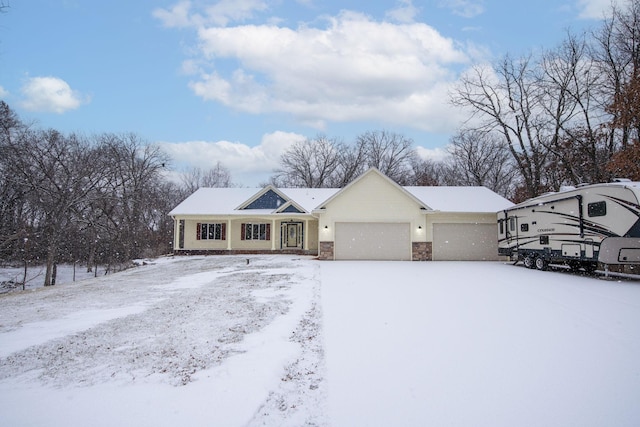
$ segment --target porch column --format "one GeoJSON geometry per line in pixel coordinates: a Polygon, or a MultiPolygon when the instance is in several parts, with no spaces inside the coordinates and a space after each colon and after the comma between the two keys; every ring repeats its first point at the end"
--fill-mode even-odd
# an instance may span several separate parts
{"type": "Polygon", "coordinates": [[[227,230],[226,234],[227,244],[227,250],[229,250],[229,252],[232,248],[231,243],[232,238],[231,225],[231,221],[229,218],[227,221],[227,230]]]}
{"type": "Polygon", "coordinates": [[[178,239],[179,228],[178,223],[179,225],[179,221],[176,217],[172,217],[174,224],[174,230],[172,246],[172,250],[176,250],[178,247],[178,243],[179,237],[178,239]]]}
{"type": "Polygon", "coordinates": [[[271,248],[273,252],[276,248],[275,244],[276,238],[275,219],[272,219],[271,230],[271,243],[272,247],[271,248]]]}
{"type": "Polygon", "coordinates": [[[304,250],[308,250],[309,249],[308,244],[308,219],[305,219],[304,221],[303,236],[303,248],[304,250]]]}

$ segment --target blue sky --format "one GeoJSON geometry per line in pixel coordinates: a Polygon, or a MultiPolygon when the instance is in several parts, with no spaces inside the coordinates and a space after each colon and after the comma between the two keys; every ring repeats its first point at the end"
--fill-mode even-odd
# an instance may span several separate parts
{"type": "Polygon", "coordinates": [[[91,134],[105,132],[134,132],[151,143],[158,143],[173,157],[176,170],[189,166],[210,167],[218,161],[230,169],[235,182],[252,187],[267,180],[283,151],[294,141],[322,134],[349,142],[364,131],[384,129],[411,137],[424,157],[442,151],[465,115],[449,106],[447,93],[463,71],[476,64],[489,62],[507,53],[516,56],[541,48],[552,48],[562,40],[568,28],[578,31],[596,25],[609,6],[610,0],[539,0],[535,1],[479,0],[322,1],[318,0],[113,0],[106,2],[90,0],[3,0],[9,7],[0,17],[0,95],[26,122],[35,121],[40,127],[91,134]]]}

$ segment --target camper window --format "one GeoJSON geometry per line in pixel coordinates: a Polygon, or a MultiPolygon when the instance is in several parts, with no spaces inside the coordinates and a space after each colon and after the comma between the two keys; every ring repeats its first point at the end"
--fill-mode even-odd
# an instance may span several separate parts
{"type": "Polygon", "coordinates": [[[523,223],[522,225],[521,223],[520,229],[521,227],[521,232],[528,232],[529,230],[529,224],[523,223]]]}
{"type": "Polygon", "coordinates": [[[589,203],[588,206],[588,216],[590,217],[594,217],[605,216],[606,214],[606,203],[605,201],[601,201],[599,202],[589,203]]]}
{"type": "Polygon", "coordinates": [[[504,220],[500,220],[498,221],[499,225],[499,234],[504,234],[504,220]]]}
{"type": "Polygon", "coordinates": [[[516,218],[512,217],[510,218],[509,219],[509,227],[510,231],[515,231],[515,219],[516,218]]]}

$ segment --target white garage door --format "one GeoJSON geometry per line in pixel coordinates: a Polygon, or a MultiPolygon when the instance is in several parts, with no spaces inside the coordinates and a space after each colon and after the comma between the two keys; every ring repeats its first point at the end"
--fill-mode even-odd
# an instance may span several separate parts
{"type": "Polygon", "coordinates": [[[344,222],[335,224],[335,259],[342,260],[411,260],[411,251],[410,228],[409,223],[355,223],[344,222]]]}
{"type": "Polygon", "coordinates": [[[493,224],[468,224],[438,223],[433,225],[433,260],[498,260],[497,247],[497,225],[493,224]]]}

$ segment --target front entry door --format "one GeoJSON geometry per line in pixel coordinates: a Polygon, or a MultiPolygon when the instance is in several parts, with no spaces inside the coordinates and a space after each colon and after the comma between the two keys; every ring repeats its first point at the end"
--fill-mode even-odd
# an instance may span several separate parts
{"type": "Polygon", "coordinates": [[[299,235],[299,223],[291,223],[286,225],[286,248],[293,248],[298,247],[299,235]]]}

